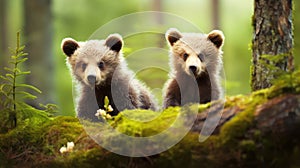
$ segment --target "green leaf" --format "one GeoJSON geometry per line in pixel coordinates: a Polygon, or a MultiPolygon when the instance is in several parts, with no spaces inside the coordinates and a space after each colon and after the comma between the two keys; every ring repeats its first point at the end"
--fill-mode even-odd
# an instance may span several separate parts
{"type": "Polygon", "coordinates": [[[11,74],[6,74],[6,77],[10,77],[12,79],[16,78],[11,74]]]}
{"type": "Polygon", "coordinates": [[[18,52],[23,51],[25,49],[25,45],[22,46],[18,48],[20,49],[17,49],[18,52]]]}
{"type": "Polygon", "coordinates": [[[20,72],[16,74],[16,76],[27,75],[31,73],[31,71],[26,71],[24,72],[20,72]]]}
{"type": "Polygon", "coordinates": [[[4,67],[4,70],[8,71],[13,73],[15,71],[13,69],[6,67],[4,67]]]}
{"type": "Polygon", "coordinates": [[[22,52],[20,55],[21,57],[29,55],[27,54],[29,53],[22,52]]]}
{"type": "Polygon", "coordinates": [[[14,70],[14,72],[19,73],[17,72],[21,72],[21,70],[19,68],[15,67],[14,70]]]}
{"type": "Polygon", "coordinates": [[[49,119],[49,114],[46,112],[45,111],[34,108],[33,107],[28,105],[28,104],[21,102],[23,103],[18,103],[19,106],[22,107],[22,113],[24,118],[29,118],[31,120],[35,118],[42,119],[49,119]]]}
{"type": "Polygon", "coordinates": [[[0,76],[0,78],[4,80],[12,83],[14,81],[10,78],[4,77],[5,76],[0,76]]]}
{"type": "Polygon", "coordinates": [[[25,99],[36,99],[36,96],[24,91],[16,91],[15,94],[19,95],[23,95],[22,98],[25,99]]]}
{"type": "Polygon", "coordinates": [[[104,101],[104,105],[106,111],[109,105],[109,100],[107,96],[105,96],[104,101]]]}
{"type": "Polygon", "coordinates": [[[29,59],[27,58],[22,58],[24,59],[17,60],[16,63],[21,63],[26,61],[27,60],[29,59]]]}
{"type": "Polygon", "coordinates": [[[29,88],[39,93],[42,93],[41,90],[40,90],[37,88],[31,85],[25,84],[16,84],[16,87],[22,87],[29,88]]]}
{"type": "Polygon", "coordinates": [[[27,94],[23,96],[22,95],[22,99],[29,99],[33,100],[37,98],[38,97],[31,94],[27,94]]]}

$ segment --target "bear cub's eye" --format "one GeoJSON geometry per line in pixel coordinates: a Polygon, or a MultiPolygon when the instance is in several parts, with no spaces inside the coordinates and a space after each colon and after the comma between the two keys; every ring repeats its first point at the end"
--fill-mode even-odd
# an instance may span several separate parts
{"type": "Polygon", "coordinates": [[[87,65],[86,63],[82,63],[82,65],[81,66],[83,71],[86,69],[87,65]]]}
{"type": "Polygon", "coordinates": [[[202,61],[203,63],[204,59],[204,54],[200,53],[198,56],[201,62],[202,61]]]}
{"type": "Polygon", "coordinates": [[[184,61],[188,58],[189,55],[186,53],[184,53],[183,57],[184,61]]]}
{"type": "Polygon", "coordinates": [[[102,69],[104,68],[104,62],[99,62],[98,65],[99,68],[102,69]]]}

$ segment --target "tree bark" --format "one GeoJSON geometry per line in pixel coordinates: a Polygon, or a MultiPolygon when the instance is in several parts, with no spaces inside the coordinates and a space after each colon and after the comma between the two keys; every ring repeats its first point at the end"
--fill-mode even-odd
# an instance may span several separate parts
{"type": "MultiPolygon", "coordinates": [[[[255,122],[256,126],[254,127],[265,133],[270,132],[278,132],[282,133],[292,131],[294,127],[299,126],[300,122],[300,95],[296,94],[288,94],[279,96],[267,101],[267,102],[259,105],[255,108],[254,113],[255,122]]],[[[215,130],[213,132],[214,135],[219,134],[221,127],[228,121],[234,117],[239,113],[244,110],[237,106],[235,106],[223,109],[222,112],[221,113],[220,109],[223,105],[222,103],[215,103],[211,108],[204,111],[198,114],[194,124],[191,130],[193,132],[200,132],[204,124],[209,116],[213,122],[214,118],[219,119],[220,112],[222,115],[215,130]]],[[[208,127],[209,126],[214,124],[208,123],[208,127]]]]}
{"type": "Polygon", "coordinates": [[[0,44],[0,55],[1,53],[0,60],[0,73],[4,72],[3,71],[3,67],[7,66],[7,59],[6,59],[8,56],[8,50],[7,33],[7,14],[6,16],[7,8],[7,0],[0,0],[0,34],[1,39],[0,44]]]}
{"type": "Polygon", "coordinates": [[[213,0],[211,1],[212,5],[212,21],[213,21],[212,25],[213,29],[220,29],[220,16],[219,18],[220,14],[220,1],[218,0],[213,0]]]}
{"type": "MultiPolygon", "coordinates": [[[[164,16],[161,12],[163,11],[163,5],[162,0],[153,0],[153,11],[155,11],[159,12],[154,14],[155,24],[157,24],[157,26],[159,26],[163,25],[164,21],[164,16]]],[[[160,40],[157,43],[157,47],[162,48],[163,48],[165,44],[164,41],[160,40]]],[[[162,34],[157,34],[158,38],[164,38],[164,35],[162,34]]]]}
{"type": "Polygon", "coordinates": [[[251,86],[253,91],[261,89],[270,87],[272,84],[272,80],[277,77],[276,73],[280,71],[288,71],[293,69],[293,55],[292,50],[293,46],[292,19],[292,0],[255,0],[254,8],[253,25],[254,30],[253,34],[252,49],[252,61],[253,65],[251,74],[252,76],[251,86]],[[282,58],[276,61],[270,59],[274,56],[281,56],[282,58]]]}
{"type": "MultiPolygon", "coordinates": [[[[162,12],[162,0],[153,0],[153,10],[158,12],[162,12]]],[[[164,19],[162,14],[160,13],[156,13],[155,15],[155,19],[156,23],[160,25],[163,24],[164,21],[162,20],[164,19]]]]}
{"type": "Polygon", "coordinates": [[[32,102],[28,102],[38,108],[38,103],[53,103],[54,84],[53,79],[54,67],[52,44],[52,27],[51,4],[51,0],[24,0],[25,24],[25,36],[26,46],[25,50],[29,55],[29,60],[26,62],[28,67],[31,71],[31,73],[26,80],[30,84],[34,85],[42,91],[42,94],[38,95],[38,98],[32,102]]]}

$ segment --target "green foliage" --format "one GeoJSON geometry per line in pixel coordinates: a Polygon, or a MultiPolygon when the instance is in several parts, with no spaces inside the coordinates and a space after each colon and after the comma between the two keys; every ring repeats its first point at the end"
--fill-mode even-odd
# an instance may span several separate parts
{"type": "Polygon", "coordinates": [[[4,75],[0,75],[1,82],[0,85],[0,97],[3,99],[0,103],[1,111],[2,113],[0,117],[2,121],[0,126],[1,132],[11,128],[15,128],[17,125],[17,121],[21,119],[22,120],[36,116],[41,116],[46,119],[49,114],[55,111],[55,105],[40,105],[46,109],[44,110],[39,110],[32,107],[24,102],[25,100],[30,99],[34,99],[37,97],[26,90],[32,90],[38,93],[42,93],[39,89],[31,85],[24,83],[19,82],[23,77],[30,74],[30,71],[23,71],[19,68],[27,59],[28,61],[27,55],[24,51],[25,46],[20,46],[20,34],[18,31],[17,36],[17,42],[15,50],[11,50],[11,55],[12,53],[11,60],[8,62],[11,64],[11,68],[5,66],[4,69],[7,73],[4,75]]]}

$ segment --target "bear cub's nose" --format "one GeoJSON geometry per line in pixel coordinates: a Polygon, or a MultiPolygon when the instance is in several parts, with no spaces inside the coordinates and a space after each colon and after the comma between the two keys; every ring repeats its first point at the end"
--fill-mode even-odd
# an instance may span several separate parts
{"type": "Polygon", "coordinates": [[[92,75],[89,75],[87,78],[89,83],[92,84],[94,84],[96,81],[96,76],[92,75]]]}
{"type": "Polygon", "coordinates": [[[193,73],[195,74],[197,70],[197,67],[195,66],[189,66],[189,70],[193,73]]]}

